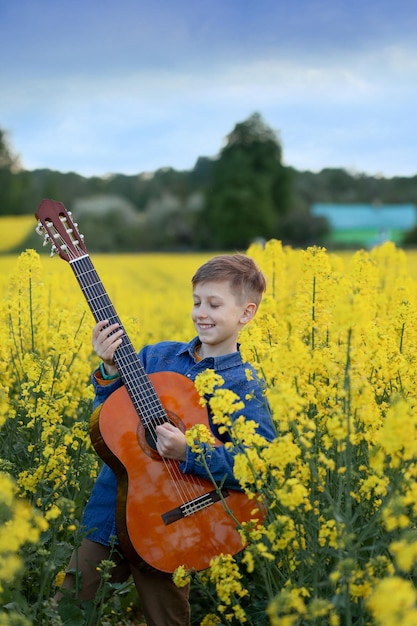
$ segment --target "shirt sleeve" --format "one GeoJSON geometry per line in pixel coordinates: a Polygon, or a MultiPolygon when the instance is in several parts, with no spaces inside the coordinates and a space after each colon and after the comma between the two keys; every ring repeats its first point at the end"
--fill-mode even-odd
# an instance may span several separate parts
{"type": "Polygon", "coordinates": [[[233,475],[234,453],[225,449],[224,445],[213,447],[205,443],[201,443],[201,451],[197,452],[193,452],[189,446],[187,446],[186,460],[180,463],[180,468],[183,473],[191,473],[202,478],[213,481],[219,486],[240,490],[239,484],[233,475]]]}
{"type": "Polygon", "coordinates": [[[100,368],[96,370],[95,370],[93,374],[94,378],[98,385],[103,386],[105,386],[112,383],[114,379],[109,379],[105,380],[102,376],[102,373],[100,368]]]}

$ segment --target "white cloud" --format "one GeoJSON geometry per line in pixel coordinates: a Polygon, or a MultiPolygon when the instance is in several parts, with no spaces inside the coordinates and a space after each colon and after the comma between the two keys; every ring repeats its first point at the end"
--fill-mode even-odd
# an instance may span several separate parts
{"type": "MultiPolygon", "coordinates": [[[[392,28],[382,28],[382,17],[375,6],[362,22],[355,1],[354,21],[347,23],[344,32],[338,6],[332,5],[334,12],[319,17],[307,12],[313,22],[299,25],[289,6],[274,14],[271,3],[260,3],[271,11],[270,28],[267,14],[260,17],[253,8],[254,26],[237,22],[220,24],[213,12],[208,23],[201,22],[203,9],[194,7],[191,20],[171,10],[177,16],[162,24],[159,12],[149,7],[142,23],[126,22],[121,11],[105,10],[116,22],[101,21],[92,28],[93,11],[88,9],[78,44],[77,32],[58,34],[43,42],[43,48],[30,57],[31,47],[15,54],[2,69],[2,97],[0,101],[0,127],[11,131],[11,142],[27,168],[44,167],[76,171],[90,175],[114,171],[137,172],[168,165],[181,169],[192,167],[199,155],[216,155],[232,126],[258,110],[272,127],[280,131],[287,163],[299,169],[320,169],[324,167],[355,167],[361,171],[411,174],[416,170],[411,148],[417,143],[417,131],[414,120],[417,95],[417,45],[394,26],[399,17],[394,15],[392,28]],[[135,42],[134,33],[144,31],[147,36],[135,42]],[[337,34],[344,33],[339,45],[337,34]],[[291,25],[287,36],[284,25],[291,25]],[[116,32],[120,38],[108,38],[116,32]]],[[[221,19],[236,15],[222,5],[221,19]]],[[[56,22],[61,14],[56,6],[51,20],[56,22]]],[[[75,12],[68,24],[76,25],[75,12]]]]}

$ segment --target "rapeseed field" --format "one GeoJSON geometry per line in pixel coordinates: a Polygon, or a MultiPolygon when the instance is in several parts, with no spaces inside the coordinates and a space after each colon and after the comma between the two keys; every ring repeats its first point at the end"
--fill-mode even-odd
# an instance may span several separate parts
{"type": "MultiPolygon", "coordinates": [[[[262,441],[250,422],[229,423],[230,406],[222,401],[221,386],[212,388],[224,417],[223,425],[245,449],[236,459],[235,472],[243,490],[264,508],[264,517],[241,526],[242,552],[238,555],[219,554],[207,571],[196,573],[180,567],[173,576],[179,585],[192,581],[193,624],[204,626],[236,624],[283,626],[414,626],[417,622],[417,398],[417,308],[416,255],[388,243],[369,251],[333,255],[315,246],[302,251],[283,247],[278,241],[268,241],[264,248],[254,244],[247,252],[264,270],[269,286],[257,317],[241,334],[241,351],[263,376],[277,434],[273,443],[262,441]]],[[[57,606],[52,601],[72,549],[82,539],[81,514],[100,464],[87,436],[92,397],[89,376],[98,363],[91,346],[92,318],[68,263],[29,250],[18,257],[0,257],[1,333],[0,352],[4,366],[0,387],[0,625],[102,624],[107,625],[140,623],[140,608],[129,584],[109,590],[107,579],[108,564],[103,564],[103,586],[94,606],[79,607],[65,600],[57,606]]],[[[211,255],[146,255],[95,256],[92,260],[135,347],[165,339],[187,340],[192,336],[190,279],[197,267],[211,255]]]]}
{"type": "Polygon", "coordinates": [[[34,221],[32,215],[23,215],[21,216],[0,216],[0,231],[1,235],[0,240],[0,253],[4,253],[13,249],[23,241],[25,241],[30,232],[33,230],[33,225],[34,221]]]}

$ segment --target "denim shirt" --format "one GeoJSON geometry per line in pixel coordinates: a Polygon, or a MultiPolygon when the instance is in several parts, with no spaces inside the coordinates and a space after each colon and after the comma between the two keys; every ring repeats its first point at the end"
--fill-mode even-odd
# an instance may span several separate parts
{"type": "MultiPolygon", "coordinates": [[[[259,426],[256,432],[271,442],[275,437],[276,432],[271,418],[270,411],[263,393],[262,384],[251,365],[243,362],[239,351],[224,356],[208,357],[197,362],[194,355],[199,342],[198,336],[188,343],[168,341],[146,346],[139,352],[139,358],[147,374],[167,371],[180,373],[194,381],[197,375],[207,369],[212,369],[224,379],[224,387],[236,393],[246,406],[234,416],[244,415],[246,419],[256,421],[259,426]],[[246,373],[247,368],[253,373],[252,380],[248,380],[246,373]]],[[[110,546],[111,538],[116,536],[116,523],[115,519],[117,488],[117,479],[112,470],[105,463],[94,486],[83,516],[83,524],[88,532],[88,539],[110,546]]],[[[234,454],[221,445],[213,448],[205,445],[204,456],[210,472],[216,482],[230,488],[239,489],[239,485],[233,474],[234,454]]],[[[180,463],[180,468],[183,473],[190,473],[211,480],[205,466],[201,459],[201,452],[195,453],[187,445],[186,460],[180,463]]],[[[92,380],[95,392],[94,408],[103,403],[109,395],[122,385],[120,378],[106,385],[98,385],[93,373],[92,380]]],[[[208,417],[210,428],[217,439],[224,443],[229,440],[229,436],[219,434],[217,427],[213,422],[209,411],[208,417]]]]}

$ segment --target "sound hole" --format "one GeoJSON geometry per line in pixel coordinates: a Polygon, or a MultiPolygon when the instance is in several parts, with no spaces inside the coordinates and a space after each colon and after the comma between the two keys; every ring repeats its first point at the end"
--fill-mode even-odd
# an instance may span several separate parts
{"type": "Polygon", "coordinates": [[[149,427],[144,428],[144,432],[146,444],[154,451],[156,452],[156,433],[153,427],[153,426],[149,427]]]}
{"type": "MultiPolygon", "coordinates": [[[[156,441],[157,437],[155,427],[159,424],[149,424],[144,426],[140,420],[136,432],[138,444],[146,455],[157,460],[161,458],[156,448],[156,441]]],[[[170,411],[166,411],[167,420],[166,421],[178,428],[183,432],[185,432],[185,426],[179,417],[174,413],[170,411]]]]}

